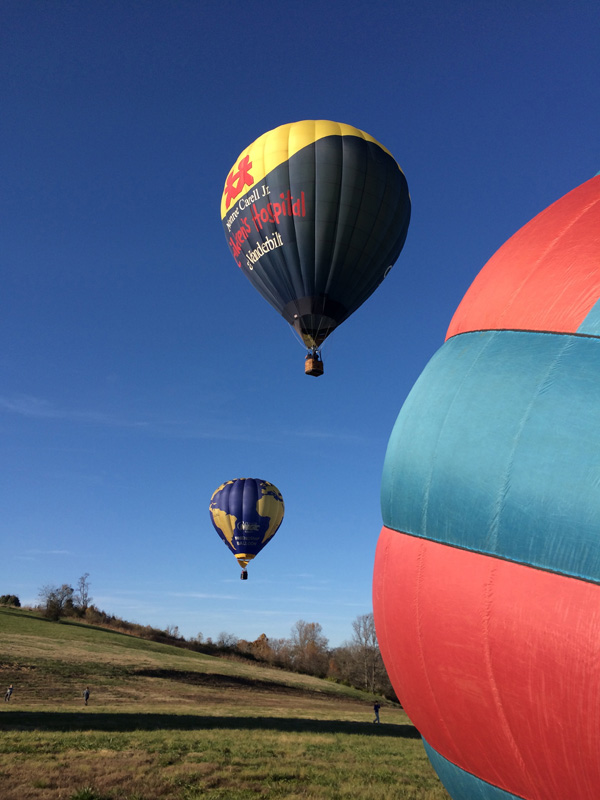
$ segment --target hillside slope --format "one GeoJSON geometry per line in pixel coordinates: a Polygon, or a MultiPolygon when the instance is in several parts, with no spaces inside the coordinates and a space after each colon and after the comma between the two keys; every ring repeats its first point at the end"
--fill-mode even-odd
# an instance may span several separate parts
{"type": "Polygon", "coordinates": [[[292,699],[297,710],[312,714],[323,703],[349,703],[355,712],[357,704],[371,704],[371,695],[329,681],[270,668],[259,664],[245,663],[199,653],[72,621],[51,622],[36,614],[23,610],[0,608],[0,680],[15,687],[11,706],[70,708],[80,705],[84,687],[89,686],[91,694],[90,705],[114,708],[137,703],[152,704],[158,709],[190,706],[206,706],[219,713],[243,714],[247,704],[273,710],[282,705],[288,708],[292,699]]]}

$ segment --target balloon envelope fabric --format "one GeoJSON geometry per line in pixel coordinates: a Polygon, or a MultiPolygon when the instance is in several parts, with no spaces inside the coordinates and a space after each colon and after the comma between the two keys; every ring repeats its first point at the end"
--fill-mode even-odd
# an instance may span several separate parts
{"type": "Polygon", "coordinates": [[[564,196],[532,220],[503,245],[477,276],[451,321],[446,342],[428,363],[402,408],[388,444],[381,489],[383,526],[376,553],[373,591],[376,628],[384,660],[398,696],[423,737],[433,765],[454,800],[563,799],[600,797],[600,320],[600,179],[599,175],[564,196]]]}
{"type": "Polygon", "coordinates": [[[239,268],[269,303],[292,325],[308,348],[319,348],[330,333],[361,305],[373,293],[397,259],[406,238],[410,217],[410,200],[405,176],[391,154],[370,135],[350,125],[323,120],[310,120],[283,125],[262,135],[241,153],[226,180],[221,203],[221,216],[228,245],[239,268]]]}
{"type": "Polygon", "coordinates": [[[242,478],[228,481],[220,486],[212,495],[210,505],[210,515],[213,526],[221,538],[243,568],[255,557],[272,538],[280,527],[284,514],[284,502],[280,491],[268,481],[252,478],[242,478]]]}

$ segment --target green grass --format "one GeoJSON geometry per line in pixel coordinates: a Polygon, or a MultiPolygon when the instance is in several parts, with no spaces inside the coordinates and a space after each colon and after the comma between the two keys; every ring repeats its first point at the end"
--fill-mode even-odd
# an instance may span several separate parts
{"type": "Polygon", "coordinates": [[[4,800],[166,800],[274,798],[328,800],[448,800],[448,796],[428,762],[420,737],[402,710],[393,704],[382,705],[382,725],[372,724],[372,696],[315,678],[199,654],[78,623],[50,623],[28,612],[0,609],[1,656],[0,679],[15,686],[12,701],[0,709],[0,797],[4,800]],[[81,692],[86,684],[91,688],[90,706],[84,707],[81,692]]]}

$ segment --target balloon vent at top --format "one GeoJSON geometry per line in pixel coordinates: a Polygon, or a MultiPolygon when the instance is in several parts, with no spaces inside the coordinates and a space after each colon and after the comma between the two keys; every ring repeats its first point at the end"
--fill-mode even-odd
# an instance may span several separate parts
{"type": "MultiPolygon", "coordinates": [[[[391,154],[370,135],[349,125],[321,120],[285,124],[261,136],[241,153],[227,177],[221,201],[221,216],[227,241],[235,261],[253,285],[296,331],[313,356],[333,330],[348,318],[377,288],[400,254],[406,238],[410,217],[410,200],[405,176],[391,154]]],[[[322,363],[318,370],[307,374],[322,374],[322,363]]]]}

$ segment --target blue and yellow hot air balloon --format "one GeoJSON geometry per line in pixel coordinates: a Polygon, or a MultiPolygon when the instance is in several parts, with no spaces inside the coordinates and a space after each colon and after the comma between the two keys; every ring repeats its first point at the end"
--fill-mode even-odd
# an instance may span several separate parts
{"type": "Polygon", "coordinates": [[[242,568],[241,579],[247,579],[247,565],[273,537],[279,528],[284,516],[284,502],[280,491],[271,482],[253,478],[240,478],[225,482],[213,493],[210,503],[210,515],[213,526],[242,568]]]}
{"type": "Polygon", "coordinates": [[[375,291],[399,256],[407,234],[411,207],[406,178],[391,154],[370,135],[350,125],[322,120],[310,120],[283,125],[262,135],[241,153],[227,177],[221,203],[221,216],[227,241],[236,263],[253,285],[296,331],[309,351],[305,368],[306,374],[321,375],[323,370],[318,351],[325,339],[375,291]]]}

